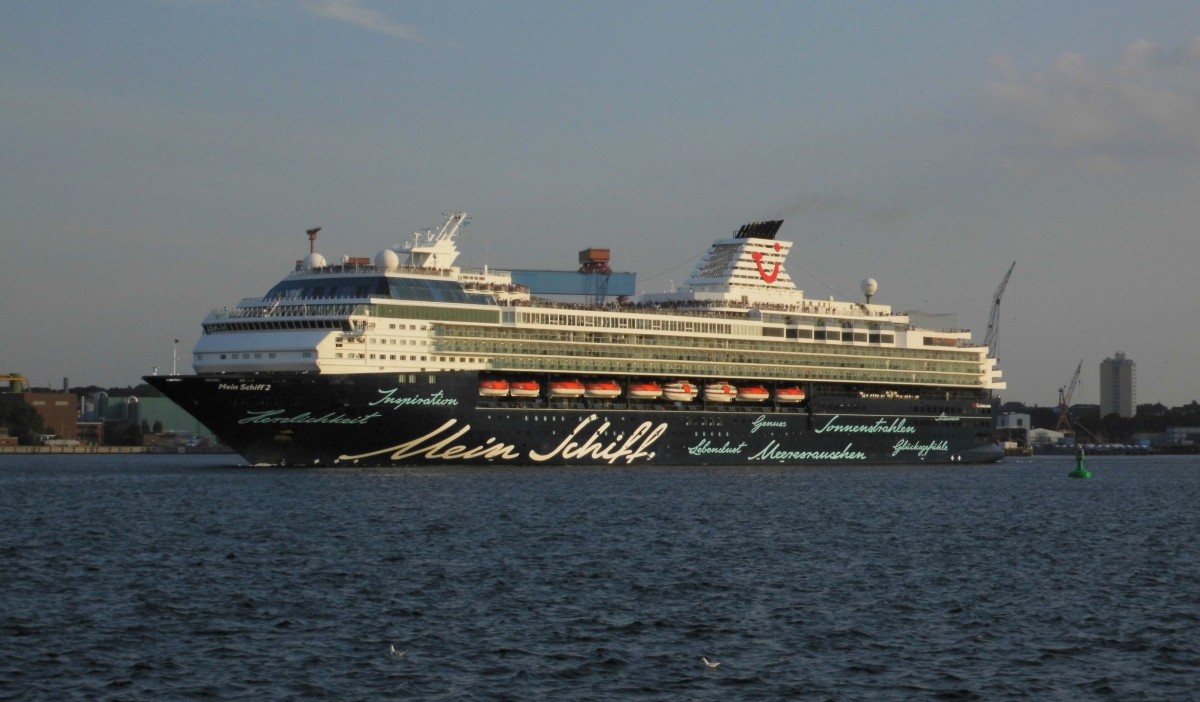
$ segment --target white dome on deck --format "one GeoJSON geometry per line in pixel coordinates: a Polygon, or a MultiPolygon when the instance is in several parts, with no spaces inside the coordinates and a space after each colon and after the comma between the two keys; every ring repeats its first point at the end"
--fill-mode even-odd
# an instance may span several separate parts
{"type": "Polygon", "coordinates": [[[305,257],[303,266],[305,270],[310,270],[327,267],[327,263],[324,257],[320,254],[314,252],[305,257]]]}
{"type": "Polygon", "coordinates": [[[878,285],[876,280],[872,278],[865,278],[861,283],[861,289],[868,303],[878,290],[878,285]]]}
{"type": "Polygon", "coordinates": [[[399,255],[394,251],[390,249],[379,252],[376,256],[374,260],[376,268],[386,271],[396,270],[399,266],[400,262],[399,255]]]}

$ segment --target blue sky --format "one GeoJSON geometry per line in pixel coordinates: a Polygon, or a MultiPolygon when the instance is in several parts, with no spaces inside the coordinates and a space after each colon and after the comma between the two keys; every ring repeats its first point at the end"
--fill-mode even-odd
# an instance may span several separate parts
{"type": "Polygon", "coordinates": [[[638,272],[640,291],[655,292],[683,279],[710,241],[749,221],[783,217],[782,237],[796,242],[787,268],[811,296],[857,297],[862,277],[879,280],[878,301],[902,310],[951,311],[982,340],[994,291],[1011,261],[1018,262],[1003,300],[998,354],[1010,386],[1004,398],[1050,406],[1081,358],[1085,360],[1076,401],[1098,402],[1098,364],[1120,350],[1138,364],[1138,401],[1178,405],[1200,398],[1200,286],[1195,282],[1200,254],[1200,4],[1192,2],[726,2],[384,2],[380,0],[147,0],[104,3],[43,1],[0,4],[0,370],[22,372],[37,384],[131,385],[155,367],[168,371],[175,337],[184,371],[205,313],[266,291],[308,249],[304,229],[323,226],[318,249],[328,257],[369,256],[459,208],[474,215],[461,243],[463,264],[571,269],[582,247],[611,247],[616,269],[638,272]]]}

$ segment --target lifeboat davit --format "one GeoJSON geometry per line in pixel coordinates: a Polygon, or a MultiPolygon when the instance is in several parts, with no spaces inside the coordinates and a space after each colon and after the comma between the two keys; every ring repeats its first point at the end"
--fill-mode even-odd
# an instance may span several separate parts
{"type": "Polygon", "coordinates": [[[486,380],[481,382],[479,390],[480,397],[503,397],[509,395],[510,386],[507,380],[486,380]]]}
{"type": "Polygon", "coordinates": [[[695,399],[699,392],[698,386],[687,381],[674,381],[663,386],[663,396],[667,401],[686,402],[691,401],[695,399]]]}
{"type": "Polygon", "coordinates": [[[589,398],[600,399],[612,399],[620,396],[621,392],[621,388],[619,384],[612,380],[588,382],[585,388],[585,396],[589,398]]]}
{"type": "Polygon", "coordinates": [[[786,387],[777,389],[775,393],[775,397],[778,402],[785,403],[795,403],[802,402],[806,396],[805,392],[802,388],[796,387],[786,387]]]}
{"type": "Polygon", "coordinates": [[[713,402],[732,402],[736,396],[737,392],[736,388],[731,384],[724,382],[708,383],[704,389],[704,397],[706,401],[713,402]]]}
{"type": "Polygon", "coordinates": [[[534,398],[539,396],[540,392],[540,385],[535,381],[515,381],[510,384],[509,393],[512,397],[527,398],[534,398]]]}
{"type": "Polygon", "coordinates": [[[645,382],[641,383],[633,383],[629,385],[628,394],[631,399],[657,399],[663,396],[663,388],[658,384],[654,382],[645,382]]]}
{"type": "Polygon", "coordinates": [[[549,393],[550,397],[561,398],[577,398],[582,396],[585,391],[585,387],[583,383],[577,380],[570,379],[568,380],[561,380],[551,381],[549,385],[549,393]]]}
{"type": "Polygon", "coordinates": [[[764,386],[750,386],[742,387],[738,386],[736,397],[737,401],[756,402],[763,402],[769,399],[769,392],[764,386]]]}

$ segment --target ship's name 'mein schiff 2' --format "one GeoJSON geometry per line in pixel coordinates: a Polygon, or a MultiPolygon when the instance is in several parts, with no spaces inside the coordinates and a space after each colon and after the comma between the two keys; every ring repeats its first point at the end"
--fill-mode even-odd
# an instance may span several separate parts
{"type": "MultiPolygon", "coordinates": [[[[329,264],[315,249],[316,230],[310,230],[310,253],[264,295],[208,314],[193,353],[194,374],[145,378],[253,464],[301,466],[368,465],[688,465],[985,463],[1004,457],[994,437],[995,391],[1005,388],[994,357],[965,330],[936,328],[921,316],[872,302],[877,284],[864,280],[864,302],[811,299],[796,287],[784,265],[793,243],[777,238],[783,221],[754,222],[711,244],[681,289],[630,300],[576,304],[543,300],[509,271],[459,268],[457,242],[470,216],[454,211],[442,225],[375,256],[329,264]]],[[[593,275],[611,275],[604,264],[593,275]]]]}

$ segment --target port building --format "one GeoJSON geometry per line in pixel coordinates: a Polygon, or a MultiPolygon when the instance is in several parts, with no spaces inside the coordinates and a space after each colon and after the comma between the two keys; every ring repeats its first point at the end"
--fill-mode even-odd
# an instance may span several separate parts
{"type": "Polygon", "coordinates": [[[1136,364],[1122,352],[1116,352],[1114,356],[1101,362],[1100,367],[1100,417],[1116,414],[1125,418],[1133,418],[1136,412],[1136,364]]]}

